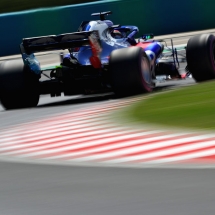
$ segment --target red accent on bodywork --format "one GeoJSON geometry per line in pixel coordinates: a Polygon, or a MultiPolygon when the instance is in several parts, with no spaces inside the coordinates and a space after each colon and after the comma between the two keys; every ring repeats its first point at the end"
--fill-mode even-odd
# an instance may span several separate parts
{"type": "Polygon", "coordinates": [[[100,58],[100,54],[102,51],[102,49],[97,39],[96,35],[93,35],[93,34],[89,36],[89,40],[92,52],[92,55],[89,60],[90,60],[91,65],[95,68],[97,69],[102,68],[102,66],[100,58]]]}
{"type": "Polygon", "coordinates": [[[151,42],[140,42],[135,45],[144,49],[146,48],[151,44],[153,43],[151,42]]]}
{"type": "Polygon", "coordinates": [[[89,60],[90,60],[91,65],[96,69],[98,69],[102,67],[100,59],[98,56],[91,56],[89,60]]]}
{"type": "Polygon", "coordinates": [[[75,47],[74,50],[74,52],[78,52],[80,49],[80,47],[75,47]]]}

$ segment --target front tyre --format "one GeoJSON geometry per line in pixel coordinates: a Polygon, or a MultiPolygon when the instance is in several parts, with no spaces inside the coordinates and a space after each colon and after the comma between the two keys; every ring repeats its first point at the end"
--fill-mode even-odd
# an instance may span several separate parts
{"type": "Polygon", "coordinates": [[[115,50],[111,53],[110,58],[110,70],[113,88],[114,91],[117,96],[126,96],[133,95],[146,92],[151,92],[153,89],[152,75],[148,58],[144,50],[140,47],[129,47],[131,48],[126,48],[115,50]]]}
{"type": "Polygon", "coordinates": [[[201,34],[203,35],[198,35],[191,38],[189,40],[187,45],[186,54],[188,69],[192,74],[193,78],[198,82],[206,81],[208,80],[215,79],[215,37],[211,34],[201,34]]]}
{"type": "Polygon", "coordinates": [[[6,61],[0,64],[0,98],[1,102],[5,109],[13,109],[20,108],[33,107],[37,106],[39,99],[39,81],[38,77],[29,71],[29,69],[25,66],[24,65],[22,60],[13,60],[9,61],[6,61]]]}

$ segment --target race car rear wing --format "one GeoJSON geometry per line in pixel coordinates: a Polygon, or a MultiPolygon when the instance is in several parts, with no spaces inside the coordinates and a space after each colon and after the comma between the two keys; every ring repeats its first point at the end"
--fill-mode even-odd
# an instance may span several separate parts
{"type": "Polygon", "coordinates": [[[21,45],[20,43],[21,54],[25,53],[25,54],[29,55],[36,52],[46,51],[55,50],[66,49],[84,46],[89,46],[90,42],[89,38],[93,36],[95,38],[100,42],[98,31],[83,31],[85,32],[66,33],[68,34],[52,35],[39,37],[25,38],[23,39],[21,45]]]}
{"type": "Polygon", "coordinates": [[[27,65],[30,69],[32,71],[37,75],[41,75],[41,69],[40,64],[36,58],[34,54],[35,52],[48,51],[54,50],[67,49],[84,46],[91,46],[92,51],[92,55],[90,58],[91,64],[96,68],[101,68],[101,62],[99,57],[99,53],[100,55],[102,49],[98,31],[81,31],[83,32],[78,32],[65,34],[55,35],[44,36],[40,37],[24,38],[21,44],[20,43],[20,48],[24,65],[27,65]]]}

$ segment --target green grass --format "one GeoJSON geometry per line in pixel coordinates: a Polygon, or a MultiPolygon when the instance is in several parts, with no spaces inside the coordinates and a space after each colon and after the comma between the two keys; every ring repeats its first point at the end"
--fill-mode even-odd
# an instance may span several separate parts
{"type": "Polygon", "coordinates": [[[151,97],[136,104],[130,108],[126,110],[126,115],[134,121],[139,122],[146,122],[151,123],[162,124],[166,126],[173,126],[204,129],[215,129],[215,82],[215,81],[198,84],[193,86],[185,87],[183,89],[168,91],[169,92],[155,94],[151,97]]]}
{"type": "Polygon", "coordinates": [[[90,2],[97,1],[95,0],[38,0],[34,1],[24,0],[1,0],[0,5],[1,3],[0,12],[0,13],[4,13],[20,11],[25,10],[39,8],[46,7],[61,6],[74,4],[90,2]]]}

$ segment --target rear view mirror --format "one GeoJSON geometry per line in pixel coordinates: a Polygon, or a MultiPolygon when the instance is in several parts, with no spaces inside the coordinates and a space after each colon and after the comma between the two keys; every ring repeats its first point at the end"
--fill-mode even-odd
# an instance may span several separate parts
{"type": "Polygon", "coordinates": [[[142,39],[145,40],[149,40],[154,38],[154,35],[152,34],[144,34],[143,36],[142,34],[142,39]]]}

